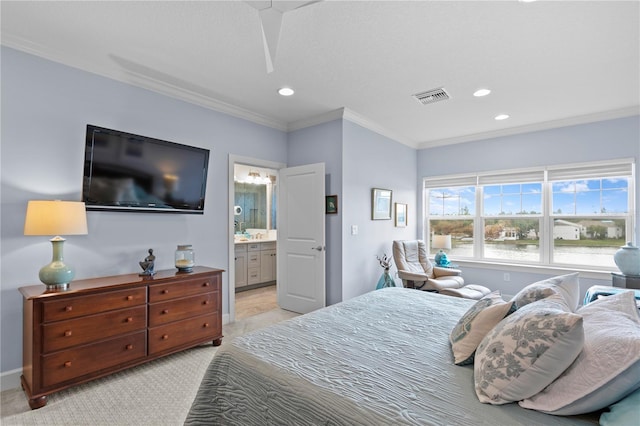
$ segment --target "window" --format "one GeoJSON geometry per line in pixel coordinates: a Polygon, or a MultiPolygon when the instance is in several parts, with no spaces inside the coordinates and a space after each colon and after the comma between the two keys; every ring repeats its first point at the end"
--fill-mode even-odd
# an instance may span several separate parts
{"type": "MultiPolygon", "coordinates": [[[[448,254],[458,257],[473,257],[474,253],[473,239],[474,235],[474,218],[476,211],[476,187],[467,185],[454,187],[436,188],[429,191],[429,214],[430,218],[429,225],[433,235],[452,235],[452,247],[448,250],[448,254]]],[[[433,255],[440,250],[431,248],[431,254],[433,255]]]]}
{"type": "MultiPolygon", "coordinates": [[[[633,193],[634,164],[630,159],[613,163],[599,163],[509,171],[463,176],[425,178],[426,235],[452,235],[452,246],[448,253],[450,257],[520,263],[577,266],[596,269],[614,269],[613,253],[625,242],[633,227],[634,198],[633,193]]],[[[432,255],[438,250],[431,249],[432,255]]]]}

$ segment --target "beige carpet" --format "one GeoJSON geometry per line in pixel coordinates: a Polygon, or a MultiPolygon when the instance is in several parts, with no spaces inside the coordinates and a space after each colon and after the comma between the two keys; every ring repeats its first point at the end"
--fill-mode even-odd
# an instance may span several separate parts
{"type": "MultiPolygon", "coordinates": [[[[30,409],[26,398],[21,389],[8,390],[1,393],[1,425],[181,425],[186,417],[204,372],[217,349],[210,345],[203,345],[100,379],[50,395],[48,403],[45,407],[35,410],[30,409]]],[[[234,322],[223,327],[223,345],[234,337],[298,315],[278,308],[234,322]]]]}

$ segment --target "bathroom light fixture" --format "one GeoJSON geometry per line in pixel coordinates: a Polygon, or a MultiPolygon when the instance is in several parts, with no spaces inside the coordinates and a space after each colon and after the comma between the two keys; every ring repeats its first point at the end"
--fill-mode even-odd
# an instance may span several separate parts
{"type": "Polygon", "coordinates": [[[483,88],[484,89],[479,89],[473,93],[473,96],[477,97],[481,97],[486,96],[492,92],[490,91],[492,90],[483,88]]]}
{"type": "Polygon", "coordinates": [[[281,96],[285,96],[285,97],[293,95],[295,92],[294,90],[288,87],[283,87],[278,90],[278,92],[281,96]]]}
{"type": "Polygon", "coordinates": [[[498,121],[504,120],[509,118],[510,116],[507,114],[500,114],[494,117],[494,119],[498,121]]]}

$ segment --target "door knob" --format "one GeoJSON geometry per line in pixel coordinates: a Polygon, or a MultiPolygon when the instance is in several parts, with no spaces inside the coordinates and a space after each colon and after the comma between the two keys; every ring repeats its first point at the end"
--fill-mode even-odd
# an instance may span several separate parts
{"type": "Polygon", "coordinates": [[[318,246],[311,249],[314,249],[312,250],[323,251],[324,249],[324,247],[322,246],[318,246]]]}

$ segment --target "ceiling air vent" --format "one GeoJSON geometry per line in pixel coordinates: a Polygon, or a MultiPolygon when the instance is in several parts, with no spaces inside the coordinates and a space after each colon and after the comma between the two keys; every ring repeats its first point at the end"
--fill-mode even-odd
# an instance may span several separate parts
{"type": "Polygon", "coordinates": [[[425,105],[449,99],[451,98],[444,88],[435,89],[416,94],[412,96],[417,99],[421,104],[425,105]]]}

